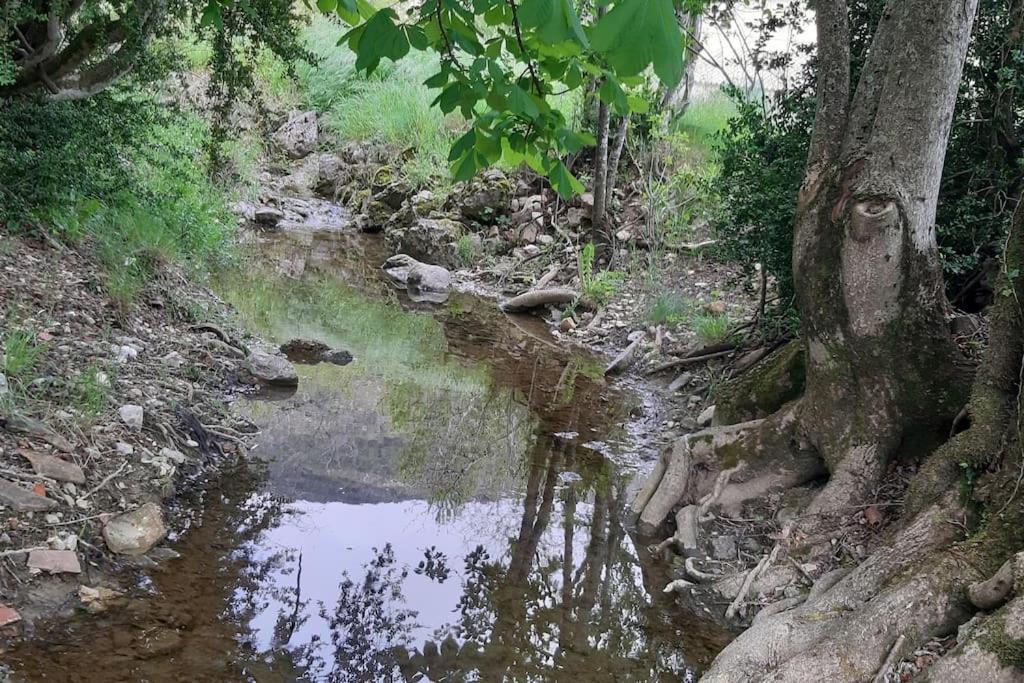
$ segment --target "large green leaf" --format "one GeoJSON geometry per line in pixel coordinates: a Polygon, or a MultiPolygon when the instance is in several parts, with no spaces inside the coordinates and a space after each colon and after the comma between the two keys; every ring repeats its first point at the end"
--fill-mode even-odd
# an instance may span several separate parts
{"type": "Polygon", "coordinates": [[[537,35],[549,48],[570,40],[586,47],[588,42],[572,0],[524,0],[518,12],[523,28],[536,30],[537,35]]]}
{"type": "Polygon", "coordinates": [[[356,69],[371,72],[376,68],[382,58],[397,60],[402,58],[409,52],[410,46],[409,41],[405,33],[395,25],[394,20],[395,15],[392,9],[384,9],[375,13],[367,22],[356,47],[357,52],[356,69]]]}
{"type": "Polygon", "coordinates": [[[639,73],[652,63],[655,72],[663,83],[670,87],[679,82],[683,72],[683,43],[674,12],[671,0],[621,0],[597,22],[592,35],[592,45],[595,51],[603,55],[618,76],[631,76],[639,73]]]}

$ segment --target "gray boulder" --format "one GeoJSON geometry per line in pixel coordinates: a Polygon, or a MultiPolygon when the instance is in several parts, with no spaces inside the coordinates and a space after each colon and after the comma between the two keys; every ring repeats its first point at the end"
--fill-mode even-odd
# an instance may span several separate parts
{"type": "Polygon", "coordinates": [[[506,176],[500,170],[490,169],[467,183],[457,193],[457,206],[462,215],[471,220],[483,222],[492,222],[494,218],[508,212],[510,206],[512,191],[511,184],[506,176]]]}
{"type": "Polygon", "coordinates": [[[383,265],[384,272],[396,282],[405,286],[410,298],[415,301],[426,301],[441,303],[447,299],[451,282],[451,273],[443,267],[420,262],[406,254],[398,254],[388,259],[383,265]]]}
{"type": "Polygon", "coordinates": [[[316,112],[308,112],[294,111],[289,114],[288,119],[273,135],[273,140],[282,151],[292,159],[300,159],[306,157],[315,150],[317,144],[319,131],[316,112]]]}
{"type": "Polygon", "coordinates": [[[144,554],[163,538],[167,533],[161,507],[153,502],[147,503],[132,511],[117,516],[109,520],[102,529],[104,539],[109,549],[114,553],[133,556],[144,554]]]}
{"type": "Polygon", "coordinates": [[[277,227],[280,222],[284,219],[285,215],[283,211],[275,207],[269,206],[260,206],[255,209],[253,213],[254,222],[262,226],[270,228],[277,227]]]}
{"type": "Polygon", "coordinates": [[[462,225],[456,221],[448,218],[418,218],[409,226],[389,230],[385,235],[385,243],[392,252],[407,255],[416,260],[448,266],[457,266],[457,254],[456,243],[464,232],[462,225]]]}
{"type": "Polygon", "coordinates": [[[253,351],[249,357],[246,366],[253,378],[270,385],[279,386],[298,386],[298,375],[293,365],[286,358],[259,351],[253,351]]]}

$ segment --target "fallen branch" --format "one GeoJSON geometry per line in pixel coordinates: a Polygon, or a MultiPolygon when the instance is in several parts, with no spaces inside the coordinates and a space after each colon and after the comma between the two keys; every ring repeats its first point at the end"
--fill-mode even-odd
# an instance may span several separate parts
{"type": "Polygon", "coordinates": [[[639,334],[635,340],[612,361],[604,370],[604,375],[616,374],[625,370],[636,360],[636,353],[645,337],[643,334],[639,334]]]}
{"type": "Polygon", "coordinates": [[[733,619],[742,607],[747,595],[750,590],[753,583],[756,579],[769,565],[773,563],[781,547],[781,544],[777,544],[769,555],[764,555],[756,566],[747,573],[740,590],[736,597],[728,608],[725,615],[727,619],[733,619]]]}
{"type": "Polygon", "coordinates": [[[723,351],[697,356],[692,356],[677,359],[658,365],[644,373],[649,376],[674,368],[703,362],[727,356],[733,354],[736,349],[730,349],[723,351]]]}
{"type": "Polygon", "coordinates": [[[895,642],[888,655],[873,680],[873,683],[884,683],[888,671],[894,663],[902,646],[906,639],[905,635],[901,634],[895,642]]]}
{"type": "Polygon", "coordinates": [[[687,574],[699,582],[704,583],[712,582],[721,578],[720,576],[699,570],[695,565],[696,558],[690,557],[685,560],[684,566],[687,574]]]}
{"type": "Polygon", "coordinates": [[[722,471],[716,479],[712,492],[703,497],[699,503],[698,517],[699,521],[708,521],[713,517],[708,514],[710,508],[718,499],[732,476],[743,468],[745,463],[742,461],[735,466],[722,471]]]}
{"type": "Polygon", "coordinates": [[[48,550],[50,547],[43,545],[45,546],[37,546],[29,547],[13,550],[4,551],[0,552],[0,558],[16,555],[21,553],[25,553],[37,550],[48,550]]]}
{"type": "Polygon", "coordinates": [[[559,263],[554,263],[549,269],[536,283],[533,288],[535,290],[543,290],[558,274],[563,266],[559,263]]]}
{"type": "Polygon", "coordinates": [[[542,306],[553,304],[567,304],[578,300],[578,294],[572,290],[561,288],[551,288],[553,289],[536,290],[530,291],[512,298],[501,304],[500,308],[507,313],[524,312],[542,306]]]}
{"type": "Polygon", "coordinates": [[[126,459],[115,471],[106,477],[96,486],[88,492],[77,499],[76,502],[86,500],[91,496],[101,489],[124,470],[128,466],[128,462],[126,459]]]}

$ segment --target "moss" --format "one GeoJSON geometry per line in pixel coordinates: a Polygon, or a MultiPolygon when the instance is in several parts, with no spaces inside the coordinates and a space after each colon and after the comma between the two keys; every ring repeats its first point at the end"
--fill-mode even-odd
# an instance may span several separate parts
{"type": "Polygon", "coordinates": [[[985,650],[995,655],[1003,667],[1019,670],[1024,670],[1024,639],[1013,638],[1006,633],[1005,614],[996,613],[985,626],[985,632],[978,637],[978,644],[985,650]]]}
{"type": "Polygon", "coordinates": [[[733,424],[764,417],[774,412],[786,403],[799,397],[803,390],[805,377],[805,359],[802,345],[797,342],[792,342],[773,353],[742,375],[721,385],[716,392],[716,418],[722,424],[733,424]]]}

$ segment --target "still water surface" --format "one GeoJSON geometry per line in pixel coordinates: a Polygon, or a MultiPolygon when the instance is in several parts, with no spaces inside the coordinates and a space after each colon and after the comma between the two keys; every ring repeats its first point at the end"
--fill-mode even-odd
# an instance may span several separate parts
{"type": "Polygon", "coordinates": [[[227,472],[206,495],[202,525],[189,531],[173,546],[183,555],[147,577],[128,606],[44,634],[9,657],[25,680],[106,681],[678,681],[707,663],[730,637],[707,619],[682,609],[661,593],[664,569],[627,530],[622,516],[630,480],[655,455],[643,436],[659,406],[642,392],[609,387],[601,377],[601,360],[556,346],[537,319],[501,316],[493,303],[460,293],[441,305],[415,305],[391,289],[375,271],[384,256],[375,238],[336,232],[291,232],[258,238],[246,268],[219,283],[223,296],[236,306],[245,325],[278,344],[296,337],[316,339],[354,354],[351,365],[302,365],[296,393],[240,399],[240,407],[262,428],[250,462],[227,472]]]}

